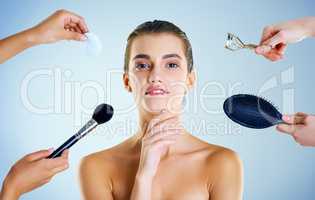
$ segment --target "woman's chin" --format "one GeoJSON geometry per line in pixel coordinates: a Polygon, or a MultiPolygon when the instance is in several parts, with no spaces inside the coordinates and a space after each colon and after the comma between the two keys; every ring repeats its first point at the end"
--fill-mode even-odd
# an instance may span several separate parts
{"type": "Polygon", "coordinates": [[[157,103],[149,102],[151,103],[145,103],[147,104],[143,105],[144,110],[147,112],[154,114],[159,113],[163,110],[167,110],[167,104],[157,103]]]}
{"type": "Polygon", "coordinates": [[[178,113],[180,109],[179,108],[175,108],[178,106],[168,104],[168,102],[164,100],[160,99],[158,100],[154,100],[144,101],[142,106],[145,111],[152,114],[157,114],[161,113],[162,110],[165,110],[172,113],[178,113]]]}

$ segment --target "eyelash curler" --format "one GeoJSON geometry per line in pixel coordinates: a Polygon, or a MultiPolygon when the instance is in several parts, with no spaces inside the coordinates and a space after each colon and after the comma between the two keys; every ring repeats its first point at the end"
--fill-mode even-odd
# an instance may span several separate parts
{"type": "Polygon", "coordinates": [[[232,51],[236,51],[242,49],[248,49],[252,50],[254,49],[259,45],[251,44],[246,44],[242,41],[235,35],[231,33],[228,33],[227,35],[227,39],[224,47],[232,51]]]}

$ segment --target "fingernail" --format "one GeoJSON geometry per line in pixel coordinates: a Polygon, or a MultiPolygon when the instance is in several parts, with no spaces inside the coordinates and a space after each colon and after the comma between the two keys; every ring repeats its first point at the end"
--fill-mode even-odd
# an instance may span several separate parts
{"type": "Polygon", "coordinates": [[[256,53],[261,54],[262,52],[262,47],[258,47],[254,50],[256,50],[256,53]]]}
{"type": "Polygon", "coordinates": [[[84,35],[83,34],[80,38],[81,41],[83,41],[87,40],[87,37],[84,35]]]}
{"type": "Polygon", "coordinates": [[[290,119],[290,117],[285,115],[283,117],[284,122],[285,121],[289,121],[290,119]]]}
{"type": "Polygon", "coordinates": [[[51,153],[52,151],[53,153],[54,148],[52,147],[47,150],[51,153]]]}

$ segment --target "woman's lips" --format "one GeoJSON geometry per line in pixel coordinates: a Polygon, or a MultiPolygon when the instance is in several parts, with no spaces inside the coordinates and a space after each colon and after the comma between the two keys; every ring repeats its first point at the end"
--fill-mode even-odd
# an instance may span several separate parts
{"type": "Polygon", "coordinates": [[[164,89],[158,88],[154,88],[147,90],[145,93],[145,95],[156,96],[161,95],[165,95],[169,93],[170,92],[165,91],[164,89]]]}

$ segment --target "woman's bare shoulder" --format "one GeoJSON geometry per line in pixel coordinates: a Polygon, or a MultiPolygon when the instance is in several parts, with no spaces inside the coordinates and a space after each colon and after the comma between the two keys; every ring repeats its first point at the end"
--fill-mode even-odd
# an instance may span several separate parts
{"type": "Polygon", "coordinates": [[[123,142],[114,146],[88,155],[82,158],[80,163],[80,167],[83,171],[85,167],[87,171],[88,170],[95,170],[108,171],[112,169],[117,167],[117,162],[122,158],[120,158],[123,154],[124,150],[126,147],[127,140],[123,142]]]}
{"type": "Polygon", "coordinates": [[[226,171],[234,171],[241,172],[242,170],[242,162],[239,156],[234,150],[221,146],[217,145],[209,144],[209,153],[207,157],[207,162],[209,169],[211,169],[218,172],[221,171],[222,173],[226,173],[226,171]]]}
{"type": "Polygon", "coordinates": [[[207,163],[209,163],[209,165],[213,165],[213,163],[218,163],[214,166],[231,165],[241,165],[241,161],[237,153],[231,149],[224,147],[219,145],[211,144],[196,137],[194,137],[196,142],[200,148],[205,154],[207,159],[207,163]]]}

